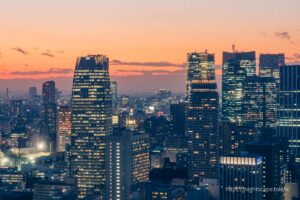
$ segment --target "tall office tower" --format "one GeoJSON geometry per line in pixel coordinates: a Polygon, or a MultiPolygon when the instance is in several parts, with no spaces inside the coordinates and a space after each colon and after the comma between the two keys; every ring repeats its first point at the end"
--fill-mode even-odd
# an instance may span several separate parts
{"type": "Polygon", "coordinates": [[[171,104],[170,107],[170,122],[171,120],[173,130],[176,135],[185,135],[185,112],[186,108],[185,107],[185,103],[179,103],[175,104],[171,104]]]}
{"type": "Polygon", "coordinates": [[[42,102],[43,106],[48,105],[46,104],[51,104],[56,103],[56,93],[55,82],[53,81],[48,81],[44,83],[43,82],[42,89],[42,102]]]}
{"type": "Polygon", "coordinates": [[[253,76],[245,78],[245,80],[243,89],[244,93],[242,101],[242,125],[251,126],[256,128],[259,130],[262,128],[271,128],[275,127],[276,121],[276,106],[277,108],[276,99],[276,95],[277,85],[273,77],[266,77],[253,76]]]}
{"type": "Polygon", "coordinates": [[[284,64],[285,66],[285,55],[283,54],[260,54],[259,61],[259,76],[264,77],[271,77],[275,78],[276,82],[279,83],[279,70],[284,64]]]}
{"type": "Polygon", "coordinates": [[[46,137],[45,135],[46,140],[49,145],[47,147],[49,151],[50,152],[52,153],[57,151],[57,106],[54,102],[54,104],[49,104],[45,105],[44,110],[44,115],[45,119],[44,123],[46,132],[46,137]]]}
{"type": "Polygon", "coordinates": [[[28,90],[29,94],[28,92],[29,98],[29,100],[32,100],[30,101],[34,100],[37,95],[37,88],[35,87],[29,87],[29,92],[28,90]]]}
{"type": "MultiPolygon", "coordinates": [[[[279,188],[283,186],[283,183],[281,183],[282,176],[281,175],[281,170],[282,166],[281,159],[281,145],[280,141],[276,141],[275,139],[269,139],[268,141],[256,142],[251,142],[247,144],[245,150],[251,154],[255,154],[262,157],[262,187],[265,188],[279,188]]],[[[275,191],[271,192],[263,192],[263,196],[262,194],[264,200],[281,200],[283,195],[284,194],[280,191],[275,191]]]]}
{"type": "Polygon", "coordinates": [[[126,130],[124,127],[119,129],[114,129],[114,133],[106,138],[106,192],[108,200],[127,200],[131,199],[132,192],[139,187],[141,183],[148,181],[150,168],[149,143],[149,138],[147,134],[141,133],[134,131],[126,130]]]}
{"type": "Polygon", "coordinates": [[[283,137],[287,139],[289,143],[289,147],[291,151],[292,156],[295,157],[295,162],[300,162],[300,65],[286,65],[280,68],[280,82],[278,94],[278,99],[277,122],[277,134],[279,137],[283,137]]]}
{"type": "Polygon", "coordinates": [[[60,151],[65,151],[65,149],[66,145],[71,143],[71,108],[66,106],[65,106],[58,108],[57,133],[57,151],[62,152],[60,151]]]}
{"type": "Polygon", "coordinates": [[[262,187],[262,169],[263,165],[262,164],[262,157],[254,155],[242,155],[238,156],[222,156],[220,159],[220,200],[235,200],[239,199],[248,200],[262,200],[262,192],[258,190],[262,187]]]}
{"type": "Polygon", "coordinates": [[[223,121],[227,121],[240,124],[242,121],[242,115],[243,111],[242,107],[244,92],[244,87],[245,79],[251,76],[255,76],[256,69],[255,58],[255,52],[246,52],[236,53],[238,52],[233,53],[223,52],[223,59],[222,82],[222,115],[223,121]]]}
{"type": "Polygon", "coordinates": [[[117,85],[118,86],[116,81],[112,81],[111,83],[111,87],[112,103],[112,110],[114,115],[117,114],[118,110],[118,97],[117,93],[118,89],[117,85]]]}
{"type": "Polygon", "coordinates": [[[191,88],[191,84],[192,80],[215,80],[214,58],[214,54],[210,54],[206,52],[202,53],[197,52],[187,53],[187,69],[186,90],[186,98],[191,88]]]}
{"type": "Polygon", "coordinates": [[[71,169],[77,180],[78,198],[82,199],[87,196],[95,193],[103,197],[105,186],[105,136],[110,135],[112,131],[112,106],[109,71],[109,61],[108,57],[101,55],[88,55],[90,56],[76,58],[77,60],[74,75],[72,93],[72,103],[71,126],[72,133],[71,138],[71,169]]]}
{"type": "Polygon", "coordinates": [[[45,129],[44,136],[43,136],[47,141],[49,145],[48,146],[48,150],[51,152],[56,152],[57,148],[57,112],[56,95],[55,82],[53,81],[48,81],[42,84],[42,99],[43,111],[44,119],[43,124],[45,129]]]}
{"type": "Polygon", "coordinates": [[[219,105],[218,96],[217,85],[215,80],[193,80],[191,83],[191,87],[188,99],[187,114],[187,134],[189,138],[189,152],[190,156],[189,179],[191,182],[196,183],[204,178],[212,179],[217,177],[217,168],[219,144],[218,125],[218,103],[219,105]]]}

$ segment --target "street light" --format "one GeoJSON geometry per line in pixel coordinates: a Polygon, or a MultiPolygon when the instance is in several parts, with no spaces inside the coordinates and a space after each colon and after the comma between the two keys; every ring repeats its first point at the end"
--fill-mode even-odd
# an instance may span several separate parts
{"type": "Polygon", "coordinates": [[[39,142],[41,143],[38,143],[37,148],[39,150],[44,150],[45,148],[45,144],[43,142],[39,142]]]}

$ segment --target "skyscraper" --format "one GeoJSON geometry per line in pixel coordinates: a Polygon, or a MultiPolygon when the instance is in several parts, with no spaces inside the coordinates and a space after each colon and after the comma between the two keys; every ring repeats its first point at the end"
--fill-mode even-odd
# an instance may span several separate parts
{"type": "Polygon", "coordinates": [[[133,190],[138,188],[141,183],[148,181],[149,177],[150,166],[149,145],[149,136],[146,134],[128,130],[124,128],[115,129],[113,134],[106,138],[106,192],[108,200],[115,200],[113,199],[125,200],[130,199],[133,190]]]}
{"type": "Polygon", "coordinates": [[[260,54],[259,61],[259,76],[264,77],[271,77],[275,78],[276,82],[279,83],[279,68],[285,64],[285,55],[283,54],[260,54]]]}
{"type": "Polygon", "coordinates": [[[57,119],[58,117],[57,131],[57,151],[65,151],[65,148],[66,144],[70,144],[71,138],[71,111],[70,107],[64,106],[65,107],[60,107],[58,110],[57,119]]]}
{"type": "MultiPolygon", "coordinates": [[[[255,154],[262,157],[262,175],[263,173],[262,180],[262,187],[267,188],[279,188],[283,186],[283,183],[281,183],[281,170],[282,164],[280,160],[281,154],[281,146],[280,141],[276,141],[275,138],[273,142],[270,138],[268,141],[260,142],[251,142],[247,144],[246,143],[246,148],[245,150],[251,154],[255,154]]],[[[264,200],[278,200],[282,199],[282,197],[283,193],[279,191],[275,191],[271,192],[263,192],[263,196],[262,194],[264,200]]]]}
{"type": "Polygon", "coordinates": [[[222,156],[220,159],[220,200],[233,200],[237,199],[252,200],[262,200],[262,192],[254,189],[258,188],[262,188],[262,157],[254,155],[241,155],[239,156],[222,156]]]}
{"type": "Polygon", "coordinates": [[[78,198],[82,198],[95,193],[103,197],[105,186],[105,136],[110,135],[112,131],[112,106],[109,71],[109,61],[108,57],[101,55],[88,55],[90,56],[76,58],[77,60],[74,75],[72,93],[72,104],[71,127],[72,132],[71,141],[71,169],[77,180],[78,198]]]}
{"type": "Polygon", "coordinates": [[[286,65],[280,68],[280,82],[278,94],[278,99],[277,122],[277,134],[279,137],[283,137],[287,139],[289,143],[289,147],[291,151],[291,153],[295,158],[297,162],[300,162],[300,65],[286,65]]]}
{"type": "Polygon", "coordinates": [[[217,178],[217,167],[219,146],[218,145],[219,141],[218,130],[218,107],[219,101],[214,71],[214,55],[205,53],[193,53],[188,54],[187,100],[187,114],[186,122],[189,145],[190,164],[189,171],[189,181],[196,183],[204,178],[217,178]]]}
{"type": "Polygon", "coordinates": [[[187,111],[187,133],[189,137],[190,168],[189,169],[189,180],[194,182],[203,178],[217,178],[217,168],[219,144],[218,125],[218,96],[217,85],[214,80],[193,80],[191,86],[191,91],[189,97],[189,101],[187,111]]]}
{"type": "Polygon", "coordinates": [[[214,54],[210,54],[206,52],[202,53],[197,52],[187,53],[187,71],[186,88],[187,96],[190,89],[190,87],[192,80],[214,80],[215,78],[214,59],[214,54]]]}
{"type": "Polygon", "coordinates": [[[237,52],[233,53],[223,52],[223,59],[222,82],[222,117],[223,121],[228,121],[234,123],[238,123],[238,124],[242,122],[242,118],[243,110],[242,108],[244,92],[244,84],[247,77],[255,76],[256,69],[255,56],[255,52],[243,52],[239,53],[237,52]]]}
{"type": "Polygon", "coordinates": [[[111,83],[111,87],[112,103],[112,108],[114,116],[116,113],[117,115],[118,109],[118,85],[116,81],[112,81],[111,83]]]}
{"type": "Polygon", "coordinates": [[[35,87],[29,87],[29,94],[28,92],[29,96],[29,100],[32,100],[30,101],[34,100],[34,99],[37,95],[37,88],[35,87]]]}
{"type": "Polygon", "coordinates": [[[242,124],[247,126],[254,127],[258,130],[262,128],[271,128],[275,127],[276,119],[276,95],[277,85],[273,77],[266,77],[252,76],[245,79],[245,80],[243,89],[244,93],[242,101],[242,124]]]}
{"type": "Polygon", "coordinates": [[[55,82],[53,81],[48,81],[44,83],[43,82],[42,89],[42,102],[43,106],[48,105],[46,104],[51,104],[56,103],[56,93],[55,82]]]}
{"type": "Polygon", "coordinates": [[[175,134],[180,135],[185,135],[185,112],[186,108],[185,107],[185,103],[177,103],[175,104],[171,104],[170,107],[170,122],[171,120],[173,130],[175,134]]]}
{"type": "Polygon", "coordinates": [[[43,122],[45,130],[44,134],[46,135],[42,136],[45,138],[48,143],[49,143],[48,148],[50,152],[56,152],[57,150],[57,110],[56,97],[56,93],[55,82],[53,81],[48,81],[42,84],[42,100],[43,110],[44,120],[43,122]]]}

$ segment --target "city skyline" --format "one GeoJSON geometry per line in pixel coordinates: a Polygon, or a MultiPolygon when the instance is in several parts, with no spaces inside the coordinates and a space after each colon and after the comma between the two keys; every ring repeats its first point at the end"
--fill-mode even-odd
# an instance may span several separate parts
{"type": "MultiPolygon", "coordinates": [[[[160,2],[158,7],[155,1],[143,2],[132,0],[126,2],[112,1],[100,3],[96,1],[90,0],[88,2],[70,1],[59,2],[51,1],[41,3],[31,0],[24,2],[5,1],[0,9],[4,17],[0,20],[3,30],[0,63],[0,81],[2,86],[11,85],[16,91],[22,87],[17,82],[16,78],[39,79],[44,78],[59,79],[58,77],[70,78],[73,74],[74,58],[81,55],[102,53],[111,57],[111,77],[119,82],[124,88],[119,89],[124,92],[128,88],[135,92],[147,91],[152,92],[156,90],[159,84],[150,86],[148,84],[157,82],[169,89],[176,91],[184,91],[181,82],[174,82],[173,86],[162,80],[167,78],[184,80],[186,53],[196,51],[203,52],[208,48],[208,53],[215,53],[216,66],[222,65],[222,51],[231,51],[232,44],[236,44],[236,49],[240,51],[256,51],[258,57],[260,53],[286,53],[287,63],[299,62],[300,25],[297,21],[299,15],[296,9],[300,3],[294,0],[284,1],[257,1],[241,2],[234,0],[226,1],[216,0],[208,2],[200,1],[168,1],[160,2]],[[147,79],[148,87],[136,87],[131,81],[132,79],[140,83],[147,79]],[[243,13],[244,8],[252,12],[243,13]],[[103,6],[105,8],[98,12],[96,11],[103,6]]],[[[220,67],[216,70],[217,76],[221,74],[220,67]]],[[[71,84],[65,80],[61,85],[71,84]]],[[[6,88],[0,88],[1,92],[6,88]]]]}

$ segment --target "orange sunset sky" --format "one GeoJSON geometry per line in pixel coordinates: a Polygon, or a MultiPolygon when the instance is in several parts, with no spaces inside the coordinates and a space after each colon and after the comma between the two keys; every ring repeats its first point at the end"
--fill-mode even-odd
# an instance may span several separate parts
{"type": "MultiPolygon", "coordinates": [[[[20,84],[11,84],[18,79],[34,80],[56,79],[62,76],[71,79],[76,57],[91,54],[104,54],[110,57],[110,71],[113,79],[118,80],[121,91],[135,90],[133,91],[155,90],[159,87],[164,87],[177,91],[181,91],[184,83],[184,65],[187,52],[194,51],[207,51],[216,55],[216,65],[220,65],[222,61],[222,51],[231,51],[231,45],[235,44],[238,51],[247,51],[254,50],[258,53],[286,53],[287,63],[295,63],[300,62],[300,0],[294,0],[133,0],[4,0],[0,0],[0,26],[1,30],[0,47],[0,90],[12,85],[12,90],[20,89],[20,84]],[[174,84],[168,83],[174,79],[174,84]]],[[[64,83],[60,82],[62,88],[64,83]]],[[[222,73],[217,69],[218,74],[222,73]]]]}

